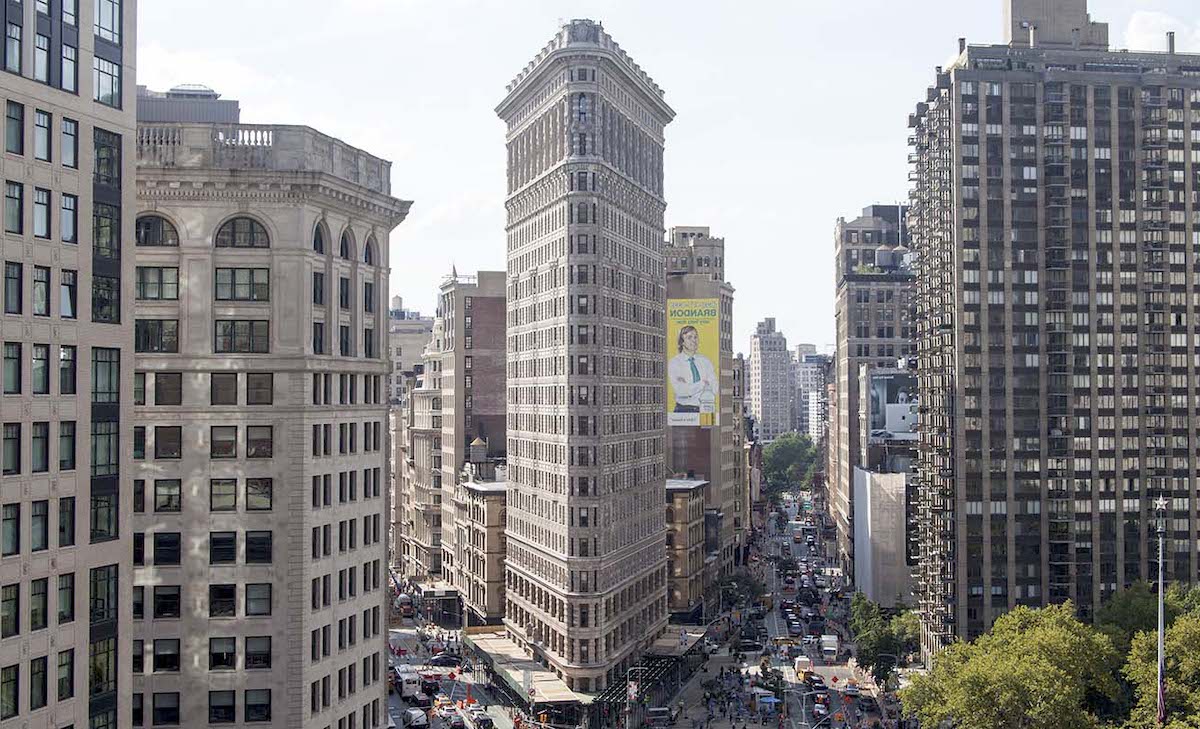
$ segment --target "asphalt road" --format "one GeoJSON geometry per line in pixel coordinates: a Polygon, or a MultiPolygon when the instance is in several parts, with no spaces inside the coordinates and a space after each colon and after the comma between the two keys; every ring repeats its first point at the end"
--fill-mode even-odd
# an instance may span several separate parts
{"type": "MultiPolygon", "coordinates": [[[[815,729],[834,728],[847,725],[845,721],[834,721],[833,717],[841,713],[847,719],[853,714],[837,689],[853,676],[853,672],[844,660],[827,665],[821,658],[818,650],[809,650],[808,655],[813,658],[814,670],[823,677],[829,689],[830,700],[828,717],[816,718],[812,713],[813,697],[804,695],[808,690],[804,684],[800,683],[789,660],[776,658],[775,665],[781,668],[792,690],[787,694],[788,712],[793,729],[815,729]]],[[[788,636],[787,625],[779,613],[777,602],[788,597],[783,592],[784,585],[776,576],[774,569],[768,565],[766,581],[768,592],[776,597],[776,606],[767,617],[766,624],[770,638],[788,636]]],[[[775,554],[780,554],[783,543],[790,544],[792,551],[791,556],[796,559],[817,556],[820,550],[804,544],[793,544],[790,526],[781,533],[773,535],[769,547],[775,554]]],[[[789,522],[795,519],[796,504],[786,504],[789,522]]]]}

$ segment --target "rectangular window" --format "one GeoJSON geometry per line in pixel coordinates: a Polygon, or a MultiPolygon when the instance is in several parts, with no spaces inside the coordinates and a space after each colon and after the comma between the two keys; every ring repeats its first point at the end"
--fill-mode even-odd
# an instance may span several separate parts
{"type": "Polygon", "coordinates": [[[61,72],[60,85],[63,90],[73,93],[77,91],[78,85],[78,52],[77,48],[69,45],[63,44],[61,48],[61,72]]]}
{"type": "Polygon", "coordinates": [[[33,344],[32,349],[32,359],[31,368],[32,394],[49,394],[50,388],[49,363],[50,357],[50,344],[33,344]]]}
{"type": "Polygon", "coordinates": [[[60,345],[60,352],[59,375],[60,394],[66,395],[76,393],[76,347],[73,345],[60,345]]]}
{"type": "Polygon", "coordinates": [[[35,237],[45,239],[50,238],[50,212],[51,194],[48,189],[34,188],[33,223],[33,233],[35,237]]]}
{"type": "Polygon", "coordinates": [[[210,479],[210,510],[215,512],[224,511],[235,511],[237,504],[237,479],[210,479]]]}
{"type": "Polygon", "coordinates": [[[139,353],[178,353],[178,320],[140,319],[135,322],[135,351],[139,353]]]}
{"type": "Polygon", "coordinates": [[[90,542],[94,544],[114,540],[119,537],[118,518],[118,498],[116,494],[101,494],[93,493],[91,497],[90,526],[90,542]]]}
{"type": "Polygon", "coordinates": [[[23,264],[5,261],[5,278],[4,285],[5,313],[14,314],[22,314],[23,306],[23,264]]]}
{"type": "Polygon", "coordinates": [[[145,480],[136,478],[133,482],[133,509],[134,513],[144,513],[145,509],[145,480]]]}
{"type": "Polygon", "coordinates": [[[154,565],[179,565],[181,556],[180,533],[176,532],[157,532],[153,534],[154,565]]]}
{"type": "Polygon", "coordinates": [[[180,667],[180,653],[179,649],[180,643],[179,639],[155,639],[153,643],[153,672],[178,672],[180,667]]]}
{"type": "Polygon", "coordinates": [[[181,459],[181,449],[182,431],[181,426],[155,426],[155,459],[181,459]]]}
{"type": "Polygon", "coordinates": [[[209,691],[208,720],[209,724],[232,723],[236,722],[236,711],[235,702],[236,690],[220,690],[218,691],[209,691]]]}
{"type": "Polygon", "coordinates": [[[32,422],[31,435],[31,472],[36,473],[49,472],[49,422],[32,422]]]}
{"type": "Polygon", "coordinates": [[[120,188],[121,184],[121,135],[96,127],[93,131],[94,161],[94,182],[103,185],[120,188]]]}
{"type": "Polygon", "coordinates": [[[91,437],[91,476],[114,476],[118,474],[120,448],[119,447],[119,436],[118,423],[113,421],[93,421],[91,437]]]}
{"type": "Polygon", "coordinates": [[[272,562],[273,556],[271,531],[246,531],[245,537],[246,543],[246,564],[268,564],[272,562]]]}
{"type": "Polygon", "coordinates": [[[73,622],[75,611],[75,575],[71,573],[58,575],[57,610],[57,623],[62,624],[73,622]]]}
{"type": "Polygon", "coordinates": [[[263,320],[217,320],[215,324],[215,333],[214,352],[219,353],[269,353],[269,321],[263,320]]]}
{"type": "Polygon", "coordinates": [[[321,322],[313,322],[313,334],[312,341],[314,354],[325,354],[325,325],[321,322]]]}
{"type": "Polygon", "coordinates": [[[20,394],[22,386],[22,347],[20,343],[5,342],[4,346],[3,377],[3,394],[20,394]]]}
{"type": "Polygon", "coordinates": [[[176,372],[157,372],[154,376],[155,396],[154,405],[159,406],[177,406],[182,404],[182,373],[176,372]]]}
{"type": "Polygon", "coordinates": [[[14,23],[8,23],[6,33],[5,58],[5,67],[7,71],[20,74],[21,68],[22,26],[14,23]]]}
{"type": "Polygon", "coordinates": [[[373,358],[377,357],[375,339],[375,331],[371,327],[363,330],[363,356],[366,358],[373,358]]]}
{"type": "Polygon", "coordinates": [[[63,242],[73,244],[77,243],[77,230],[78,226],[77,219],[78,200],[77,196],[63,193],[60,197],[60,235],[63,242]]]}
{"type": "Polygon", "coordinates": [[[95,9],[94,34],[98,37],[114,44],[121,45],[121,0],[97,0],[95,9]]]}
{"type": "Polygon", "coordinates": [[[50,37],[39,33],[35,34],[34,67],[33,74],[34,80],[44,83],[49,83],[50,37]]]}
{"type": "Polygon", "coordinates": [[[244,722],[271,722],[271,689],[246,689],[244,693],[244,722]]]}
{"type": "Polygon", "coordinates": [[[133,391],[134,405],[142,406],[146,405],[146,379],[147,373],[143,372],[135,372],[134,377],[133,391]]]}
{"type": "Polygon", "coordinates": [[[19,700],[19,665],[0,667],[0,720],[12,718],[17,716],[19,700]]]}
{"type": "Polygon", "coordinates": [[[270,270],[266,268],[216,268],[216,301],[269,301],[270,295],[269,275],[270,270]]]}
{"type": "Polygon", "coordinates": [[[32,660],[30,664],[30,710],[45,708],[47,701],[48,680],[47,671],[47,658],[43,656],[32,660]]]}
{"type": "Polygon", "coordinates": [[[77,24],[77,0],[62,0],[62,22],[67,25],[74,26],[77,24]]]}
{"type": "Polygon", "coordinates": [[[344,309],[350,309],[350,279],[345,277],[339,277],[339,308],[344,309]]]}
{"type": "Polygon", "coordinates": [[[246,458],[273,458],[273,426],[246,426],[246,458]]]}
{"type": "Polygon", "coordinates": [[[268,511],[272,509],[273,503],[273,480],[269,478],[249,478],[246,482],[246,511],[268,511]]]}
{"type": "Polygon", "coordinates": [[[339,354],[342,356],[351,356],[352,352],[350,336],[350,327],[342,324],[339,328],[339,354]]]}
{"type": "Polygon", "coordinates": [[[45,629],[48,623],[48,578],[41,578],[30,581],[30,629],[35,631],[45,629]]]}
{"type": "Polygon", "coordinates": [[[93,201],[93,253],[96,257],[114,260],[120,258],[120,243],[121,221],[119,207],[93,201]]]}
{"type": "Polygon", "coordinates": [[[236,638],[230,637],[209,638],[209,670],[232,670],[236,668],[236,638]]]}
{"type": "Polygon", "coordinates": [[[118,669],[117,664],[118,656],[116,644],[116,638],[104,638],[90,642],[89,653],[89,695],[94,695],[111,692],[116,691],[118,669]]]}
{"type": "Polygon", "coordinates": [[[180,724],[180,696],[178,692],[171,692],[167,693],[153,693],[153,707],[152,722],[154,726],[171,726],[180,724]]]}
{"type": "Polygon", "coordinates": [[[209,584],[209,605],[210,617],[236,617],[236,585],[230,584],[209,584]]]}
{"type": "Polygon", "coordinates": [[[90,625],[94,625],[117,619],[118,607],[118,566],[114,564],[90,569],[90,595],[89,599],[90,609],[90,625]]]}
{"type": "Polygon", "coordinates": [[[98,56],[93,56],[93,100],[114,108],[121,108],[121,66],[98,56]]]}
{"type": "Polygon", "coordinates": [[[58,652],[57,663],[57,700],[62,701],[72,698],[75,692],[74,685],[74,648],[58,652]]]}
{"type": "Polygon", "coordinates": [[[141,300],[178,300],[178,267],[158,267],[138,266],[136,270],[136,299],[141,300]]]}
{"type": "Polygon", "coordinates": [[[5,232],[19,234],[23,233],[23,184],[11,182],[6,182],[6,191],[4,217],[5,215],[5,232]]]}
{"type": "Polygon", "coordinates": [[[245,587],[245,615],[250,616],[257,616],[272,615],[272,583],[247,583],[245,587]]]}
{"type": "Polygon", "coordinates": [[[324,273],[318,272],[313,272],[313,293],[312,300],[314,304],[323,306],[325,303],[325,298],[324,287],[325,277],[324,273]]]}
{"type": "Polygon", "coordinates": [[[16,475],[20,473],[21,469],[21,423],[4,423],[3,428],[3,460],[2,471],[4,475],[16,475]]]}
{"type": "Polygon", "coordinates": [[[52,122],[50,113],[40,110],[35,110],[34,139],[34,155],[35,159],[47,162],[51,160],[51,146],[50,139],[52,122]]]}
{"type": "Polygon", "coordinates": [[[181,602],[181,586],[159,586],[153,587],[153,618],[158,619],[180,618],[181,602]]]}
{"type": "Polygon", "coordinates": [[[365,282],[363,291],[364,307],[364,312],[373,313],[375,310],[375,303],[374,284],[370,282],[365,282]]]}
{"type": "Polygon", "coordinates": [[[62,136],[61,149],[63,167],[76,168],[78,164],[78,124],[75,120],[64,118],[62,121],[62,136]]]}
{"type": "Polygon", "coordinates": [[[238,405],[238,373],[215,373],[210,374],[210,404],[215,405],[238,405]]]}
{"type": "Polygon", "coordinates": [[[75,545],[76,517],[75,512],[75,497],[61,497],[59,501],[58,511],[59,515],[58,533],[59,547],[70,547],[75,545]]]}
{"type": "Polygon", "coordinates": [[[33,266],[33,284],[32,299],[33,315],[38,316],[50,316],[50,302],[51,273],[49,267],[33,266]]]}
{"type": "Polygon", "coordinates": [[[76,466],[76,423],[72,421],[64,421],[59,423],[59,471],[73,471],[76,466]]]}
{"type": "Polygon", "coordinates": [[[120,401],[120,350],[108,348],[92,348],[92,403],[116,403],[120,401]]]}
{"type": "Polygon", "coordinates": [[[19,155],[24,155],[24,105],[13,101],[8,101],[6,105],[5,148],[6,152],[19,155]]]}
{"type": "Polygon", "coordinates": [[[255,669],[270,669],[272,664],[272,653],[271,636],[247,636],[245,640],[245,666],[246,670],[255,669]]]}
{"type": "Polygon", "coordinates": [[[154,484],[154,509],[155,513],[174,512],[181,512],[181,481],[177,479],[155,479],[154,484]]]}
{"type": "Polygon", "coordinates": [[[92,322],[97,323],[120,323],[120,278],[101,276],[93,274],[92,281],[92,322]]]}
{"type": "Polygon", "coordinates": [[[19,584],[13,584],[0,587],[0,637],[8,638],[19,634],[20,617],[19,612],[19,584]]]}
{"type": "Polygon", "coordinates": [[[237,426],[212,426],[210,433],[210,457],[215,459],[220,458],[237,458],[237,426]]]}
{"type": "Polygon", "coordinates": [[[231,564],[236,563],[237,551],[236,532],[228,531],[210,532],[209,546],[210,556],[210,564],[231,564]]]}
{"type": "Polygon", "coordinates": [[[273,405],[273,373],[247,373],[247,405],[273,405]]]}

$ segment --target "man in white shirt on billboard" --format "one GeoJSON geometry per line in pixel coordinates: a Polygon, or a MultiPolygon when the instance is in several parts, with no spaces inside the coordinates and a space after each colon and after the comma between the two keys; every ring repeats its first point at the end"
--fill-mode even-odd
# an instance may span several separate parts
{"type": "Polygon", "coordinates": [[[688,325],[681,329],[678,336],[677,346],[679,353],[668,362],[668,371],[675,398],[674,413],[704,413],[703,405],[711,412],[715,401],[719,381],[712,363],[708,358],[699,353],[700,340],[698,330],[693,326],[688,325]]]}

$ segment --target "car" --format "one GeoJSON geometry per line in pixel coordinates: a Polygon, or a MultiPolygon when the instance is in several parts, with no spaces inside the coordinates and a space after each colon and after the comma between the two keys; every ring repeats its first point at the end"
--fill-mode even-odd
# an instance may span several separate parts
{"type": "Polygon", "coordinates": [[[880,708],[878,703],[875,698],[869,695],[864,695],[858,702],[859,708],[865,713],[869,714],[873,713],[877,714],[880,713],[880,708]]]}
{"type": "Polygon", "coordinates": [[[455,711],[448,718],[443,719],[442,726],[452,729],[465,729],[465,724],[464,717],[459,712],[455,711]]]}
{"type": "Polygon", "coordinates": [[[406,700],[413,707],[424,709],[429,709],[432,705],[432,700],[429,695],[423,692],[418,692],[406,700]]]}
{"type": "Polygon", "coordinates": [[[814,702],[812,706],[812,713],[814,718],[821,718],[827,716],[829,712],[828,707],[820,703],[814,702]]]}
{"type": "Polygon", "coordinates": [[[422,729],[429,726],[429,720],[427,714],[421,708],[409,708],[404,711],[402,715],[402,726],[407,728],[422,729]]]}
{"type": "Polygon", "coordinates": [[[457,667],[461,664],[462,660],[461,656],[446,653],[442,653],[431,658],[428,662],[429,665],[439,667],[457,667]]]}
{"type": "Polygon", "coordinates": [[[763,651],[763,646],[761,643],[751,640],[741,640],[737,645],[738,652],[749,653],[757,653],[763,651]]]}
{"type": "Polygon", "coordinates": [[[848,681],[842,689],[842,694],[846,696],[857,697],[861,696],[862,694],[860,687],[854,681],[848,681]]]}

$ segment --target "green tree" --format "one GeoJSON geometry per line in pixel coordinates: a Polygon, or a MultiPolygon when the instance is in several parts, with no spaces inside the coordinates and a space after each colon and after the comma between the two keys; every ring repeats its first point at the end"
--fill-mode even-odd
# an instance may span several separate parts
{"type": "MultiPolygon", "coordinates": [[[[1096,627],[1110,637],[1117,652],[1121,655],[1127,655],[1134,635],[1140,631],[1154,629],[1157,624],[1157,593],[1147,581],[1137,581],[1124,590],[1114,594],[1095,611],[1094,620],[1096,627]]],[[[1174,609],[1168,611],[1168,618],[1174,618],[1174,609]]]]}
{"type": "Polygon", "coordinates": [[[891,618],[891,630],[901,648],[900,653],[905,655],[916,652],[920,646],[920,622],[918,613],[913,610],[905,610],[891,618]]]}
{"type": "Polygon", "coordinates": [[[811,479],[811,471],[817,466],[817,451],[808,436],[795,433],[786,433],[765,447],[763,454],[763,475],[770,487],[777,489],[790,485],[801,485],[807,483],[807,479],[811,479]]]}
{"type": "MultiPolygon", "coordinates": [[[[1200,729],[1200,612],[1191,612],[1177,617],[1165,634],[1166,677],[1167,729],[1200,729]]],[[[1133,637],[1127,662],[1122,672],[1134,687],[1136,703],[1126,727],[1136,729],[1155,727],[1157,711],[1157,639],[1156,628],[1139,632],[1133,637]]]]}
{"type": "Polygon", "coordinates": [[[1071,602],[1038,610],[1020,606],[998,619],[990,632],[971,643],[957,643],[937,656],[929,673],[915,678],[900,694],[907,713],[930,727],[949,721],[958,729],[1091,729],[1102,726],[1093,706],[1115,700],[1118,693],[1115,673],[1119,660],[1108,636],[1076,619],[1071,602]]]}

